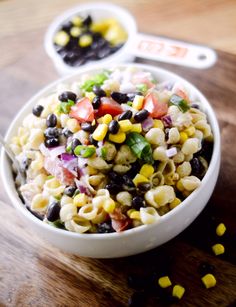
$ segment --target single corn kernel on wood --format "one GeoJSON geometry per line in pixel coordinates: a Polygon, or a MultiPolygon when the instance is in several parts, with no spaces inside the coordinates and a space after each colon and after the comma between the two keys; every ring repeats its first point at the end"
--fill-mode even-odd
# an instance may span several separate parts
{"type": "Polygon", "coordinates": [[[179,143],[182,144],[188,139],[188,137],[187,133],[182,131],[181,133],[180,131],[180,139],[179,143]]]}
{"type": "Polygon", "coordinates": [[[110,198],[106,200],[103,205],[103,209],[108,213],[112,213],[114,211],[115,207],[115,202],[110,198]]]}
{"type": "Polygon", "coordinates": [[[133,124],[131,130],[131,132],[135,132],[140,133],[142,132],[142,125],[139,123],[135,124],[133,124]]]}
{"type": "Polygon", "coordinates": [[[161,288],[166,288],[172,285],[171,281],[168,276],[162,276],[164,277],[160,277],[158,280],[158,283],[161,288]]]}
{"type": "Polygon", "coordinates": [[[177,297],[179,299],[181,299],[183,296],[185,292],[185,288],[180,285],[175,285],[173,288],[172,292],[172,296],[177,297]]]}
{"type": "Polygon", "coordinates": [[[133,125],[132,124],[130,121],[131,120],[126,119],[128,120],[123,120],[119,121],[120,129],[122,132],[127,132],[131,130],[133,125]]]}
{"type": "Polygon", "coordinates": [[[124,142],[126,138],[126,134],[124,132],[120,132],[116,134],[109,134],[109,140],[115,143],[118,143],[119,144],[124,142]]]}
{"type": "Polygon", "coordinates": [[[74,197],[73,202],[74,205],[78,207],[82,207],[82,206],[86,205],[88,198],[86,194],[82,193],[78,194],[74,197]]]}
{"type": "Polygon", "coordinates": [[[138,95],[136,95],[133,101],[132,107],[137,110],[141,110],[143,105],[144,100],[144,96],[138,95]]]}
{"type": "Polygon", "coordinates": [[[226,226],[222,223],[221,223],[217,226],[216,230],[216,234],[219,236],[223,236],[226,230],[226,226]]]}
{"type": "Polygon", "coordinates": [[[175,198],[170,204],[169,206],[171,210],[178,206],[181,202],[182,201],[178,198],[175,198]]]}
{"type": "Polygon", "coordinates": [[[201,279],[203,283],[207,289],[210,288],[214,287],[216,284],[216,280],[214,276],[215,275],[213,275],[209,273],[210,274],[207,274],[201,278],[201,279]]]}
{"type": "Polygon", "coordinates": [[[99,124],[93,133],[93,139],[97,141],[102,141],[105,137],[107,133],[108,129],[108,126],[105,124],[99,124]]]}
{"type": "Polygon", "coordinates": [[[212,246],[212,249],[215,255],[217,256],[223,254],[225,251],[225,249],[223,245],[221,244],[216,244],[212,246]]]}
{"type": "Polygon", "coordinates": [[[111,115],[109,114],[107,114],[103,116],[102,120],[103,124],[107,124],[108,125],[112,120],[113,119],[111,115]]]}
{"type": "Polygon", "coordinates": [[[154,128],[158,128],[163,130],[164,129],[164,125],[162,121],[157,119],[154,119],[154,123],[153,126],[154,128]]]}
{"type": "Polygon", "coordinates": [[[140,170],[140,174],[148,178],[150,178],[153,173],[154,173],[154,169],[152,165],[146,164],[144,164],[141,168],[140,170]]]}
{"type": "Polygon", "coordinates": [[[67,45],[70,39],[69,35],[64,31],[59,31],[59,33],[58,31],[54,37],[54,43],[58,45],[58,46],[62,46],[63,47],[67,45]]]}
{"type": "Polygon", "coordinates": [[[138,211],[135,211],[131,212],[129,216],[131,219],[135,219],[140,220],[140,212],[138,211]]]}
{"type": "Polygon", "coordinates": [[[146,182],[149,182],[149,180],[144,176],[140,174],[137,174],[133,180],[133,184],[134,182],[135,186],[138,186],[138,184],[146,182]]]}
{"type": "Polygon", "coordinates": [[[79,46],[83,48],[83,47],[87,47],[91,45],[93,41],[92,36],[87,34],[83,34],[85,35],[81,35],[78,42],[79,46]]]}

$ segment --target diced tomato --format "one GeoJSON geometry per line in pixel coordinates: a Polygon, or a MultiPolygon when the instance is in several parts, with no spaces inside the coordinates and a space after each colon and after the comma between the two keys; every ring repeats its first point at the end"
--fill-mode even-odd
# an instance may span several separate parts
{"type": "Polygon", "coordinates": [[[111,98],[106,97],[102,97],[101,100],[101,104],[98,110],[97,115],[98,117],[102,116],[106,114],[111,114],[109,115],[115,116],[122,113],[123,111],[122,107],[115,101],[111,98]]]}
{"type": "Polygon", "coordinates": [[[113,228],[116,232],[120,232],[128,228],[128,227],[130,223],[130,219],[128,218],[122,213],[120,208],[116,208],[113,213],[110,214],[111,222],[113,228]]]}
{"type": "Polygon", "coordinates": [[[159,118],[167,114],[168,108],[168,103],[166,102],[160,101],[158,100],[158,96],[153,93],[148,93],[145,97],[143,107],[143,109],[146,109],[150,114],[153,118],[159,118]]]}
{"type": "Polygon", "coordinates": [[[71,112],[70,110],[69,116],[76,119],[80,122],[92,122],[94,119],[94,110],[89,98],[85,97],[86,98],[83,98],[79,101],[75,105],[71,107],[71,112]]]}

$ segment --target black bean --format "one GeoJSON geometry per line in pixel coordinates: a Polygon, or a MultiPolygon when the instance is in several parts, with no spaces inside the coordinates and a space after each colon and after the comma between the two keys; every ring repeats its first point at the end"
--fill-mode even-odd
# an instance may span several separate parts
{"type": "Polygon", "coordinates": [[[97,232],[100,233],[111,233],[115,231],[112,226],[111,223],[112,222],[104,222],[99,224],[98,225],[97,232]]]}
{"type": "Polygon", "coordinates": [[[137,210],[141,209],[140,208],[145,206],[145,202],[143,198],[139,196],[135,196],[132,201],[132,207],[137,210]]]}
{"type": "Polygon", "coordinates": [[[110,182],[110,183],[105,186],[105,187],[110,193],[111,194],[115,194],[119,193],[121,189],[120,185],[113,182],[110,182]]]}
{"type": "Polygon", "coordinates": [[[57,124],[57,119],[56,115],[52,113],[51,115],[50,113],[47,117],[46,122],[47,127],[55,127],[57,124]]]}
{"type": "Polygon", "coordinates": [[[49,205],[49,206],[47,210],[46,216],[48,221],[53,222],[59,219],[60,216],[59,215],[61,207],[59,202],[55,201],[53,202],[49,205]]]}
{"type": "Polygon", "coordinates": [[[206,262],[201,262],[203,263],[200,263],[198,270],[201,275],[202,276],[207,275],[205,274],[212,273],[210,274],[214,273],[215,269],[216,268],[212,265],[206,262]]]}
{"type": "Polygon", "coordinates": [[[96,142],[95,138],[94,140],[91,133],[89,136],[89,140],[90,144],[95,145],[93,146],[97,146],[98,142],[97,140],[96,142]]]}
{"type": "Polygon", "coordinates": [[[98,59],[102,59],[106,57],[110,54],[110,47],[105,45],[104,47],[99,49],[97,53],[97,55],[98,59]]]}
{"type": "Polygon", "coordinates": [[[78,140],[80,139],[74,138],[71,143],[71,149],[73,153],[75,149],[78,145],[81,145],[81,142],[78,140]]]}
{"type": "Polygon", "coordinates": [[[93,91],[96,96],[101,97],[105,97],[106,96],[106,92],[99,86],[98,85],[94,85],[93,87],[93,91]]]}
{"type": "Polygon", "coordinates": [[[150,190],[151,186],[151,184],[147,182],[142,182],[140,183],[139,183],[137,187],[138,187],[139,190],[145,192],[149,190],[150,190]]]}
{"type": "Polygon", "coordinates": [[[134,162],[136,163],[131,164],[131,169],[125,174],[131,178],[134,178],[135,177],[137,173],[139,173],[140,168],[140,164],[138,162],[134,162]]]}
{"type": "Polygon", "coordinates": [[[44,108],[42,105],[37,105],[33,107],[32,111],[33,115],[38,116],[36,117],[40,117],[40,116],[44,108]]]}
{"type": "Polygon", "coordinates": [[[121,176],[117,173],[113,171],[112,171],[108,173],[109,178],[114,182],[118,184],[124,183],[123,182],[123,177],[121,176]]]}
{"type": "Polygon", "coordinates": [[[74,93],[70,91],[65,91],[61,93],[58,98],[61,102],[68,102],[66,101],[71,100],[75,102],[76,100],[77,95],[74,93]]]}
{"type": "Polygon", "coordinates": [[[76,187],[72,186],[67,186],[64,190],[64,192],[63,193],[68,196],[71,197],[73,196],[76,190],[76,187]]]}
{"type": "Polygon", "coordinates": [[[141,291],[139,292],[134,292],[129,299],[128,304],[129,307],[143,307],[147,304],[146,303],[147,298],[145,293],[141,291]]]}
{"type": "Polygon", "coordinates": [[[51,139],[46,139],[44,143],[47,148],[55,147],[59,145],[59,139],[57,138],[49,138],[51,139]]]}
{"type": "Polygon", "coordinates": [[[109,124],[108,128],[110,133],[114,134],[118,133],[120,125],[119,124],[117,120],[112,120],[109,124]]]}
{"type": "Polygon", "coordinates": [[[132,180],[129,176],[125,174],[123,177],[123,182],[124,182],[122,186],[123,189],[127,191],[131,191],[135,190],[135,186],[132,180]]]}
{"type": "Polygon", "coordinates": [[[112,99],[119,103],[120,104],[125,103],[129,100],[127,94],[122,93],[118,92],[112,92],[111,95],[112,99]]]}
{"type": "Polygon", "coordinates": [[[94,109],[98,109],[99,108],[101,104],[101,100],[99,96],[95,96],[92,101],[92,105],[94,109]]]}
{"type": "Polygon", "coordinates": [[[72,133],[68,128],[64,128],[62,131],[62,134],[67,138],[73,135],[73,131],[72,133]]]}
{"type": "Polygon", "coordinates": [[[132,117],[132,111],[130,110],[128,110],[119,115],[118,120],[121,121],[119,120],[131,119],[132,117]]]}
{"type": "Polygon", "coordinates": [[[93,132],[95,130],[96,126],[97,125],[93,125],[90,123],[84,122],[86,123],[82,123],[81,125],[81,129],[88,132],[93,132]]]}
{"type": "Polygon", "coordinates": [[[199,104],[198,104],[195,103],[190,106],[193,108],[200,109],[200,108],[199,104]]]}
{"type": "Polygon", "coordinates": [[[141,122],[145,120],[149,115],[149,112],[147,110],[143,109],[143,110],[137,112],[134,116],[135,121],[137,122],[141,122]]]}
{"type": "Polygon", "coordinates": [[[44,133],[45,137],[49,139],[52,138],[58,138],[59,136],[59,130],[55,127],[48,127],[45,131],[44,133]]]}
{"type": "Polygon", "coordinates": [[[71,21],[69,21],[63,24],[61,29],[66,32],[69,32],[71,28],[73,25],[71,21]]]}
{"type": "Polygon", "coordinates": [[[203,140],[202,143],[202,147],[200,151],[195,154],[195,155],[199,156],[203,156],[207,161],[208,163],[210,162],[213,150],[213,142],[208,142],[210,141],[203,140]]]}
{"type": "Polygon", "coordinates": [[[89,27],[92,23],[92,18],[89,14],[83,21],[83,25],[87,27],[89,27]]]}
{"type": "Polygon", "coordinates": [[[22,161],[22,170],[25,171],[27,170],[29,166],[32,161],[32,159],[28,158],[26,157],[28,156],[25,156],[22,161]]]}

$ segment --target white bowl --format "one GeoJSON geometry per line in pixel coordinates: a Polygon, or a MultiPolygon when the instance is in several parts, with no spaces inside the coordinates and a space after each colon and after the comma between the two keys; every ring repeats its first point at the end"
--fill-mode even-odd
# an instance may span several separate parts
{"type": "Polygon", "coordinates": [[[137,28],[135,20],[131,14],[126,10],[116,5],[107,3],[90,3],[88,4],[80,5],[69,10],[64,13],[55,19],[49,27],[45,36],[44,45],[46,51],[49,56],[52,60],[56,68],[60,75],[67,75],[79,71],[83,67],[93,67],[96,65],[102,65],[132,61],[134,57],[129,51],[132,50],[132,46],[135,38],[136,38],[137,28]],[[128,34],[128,38],[124,45],[117,51],[113,54],[104,58],[104,59],[89,62],[83,65],[77,67],[73,67],[67,64],[63,61],[61,57],[56,51],[53,43],[53,39],[56,33],[62,24],[70,20],[72,16],[79,15],[85,16],[89,14],[92,16],[94,20],[99,20],[105,18],[115,18],[122,26],[128,34]]]}
{"type": "MultiPolygon", "coordinates": [[[[203,179],[201,185],[177,207],[165,215],[157,222],[153,224],[140,226],[120,233],[100,234],[79,234],[55,228],[45,223],[38,219],[27,210],[21,201],[16,191],[10,163],[4,151],[1,154],[1,168],[2,180],[7,193],[17,211],[19,211],[25,220],[25,227],[31,227],[44,239],[62,250],[88,257],[99,258],[113,258],[131,255],[147,251],[164,243],[176,236],[182,231],[196,218],[206,205],[212,193],[215,186],[219,171],[220,161],[220,135],[218,123],[214,112],[210,104],[201,92],[189,82],[177,75],[166,70],[146,65],[134,64],[125,64],[121,66],[136,66],[151,72],[158,81],[171,80],[180,82],[189,90],[193,97],[197,98],[201,103],[203,109],[206,113],[213,131],[214,139],[214,148],[210,164],[206,174],[203,179]]],[[[9,143],[12,136],[16,134],[17,129],[26,115],[31,112],[32,108],[36,103],[39,98],[46,96],[54,90],[59,83],[64,82],[73,82],[82,74],[95,70],[87,68],[76,74],[63,79],[60,79],[43,89],[26,103],[26,104],[17,115],[10,126],[6,135],[5,140],[9,143]]]]}

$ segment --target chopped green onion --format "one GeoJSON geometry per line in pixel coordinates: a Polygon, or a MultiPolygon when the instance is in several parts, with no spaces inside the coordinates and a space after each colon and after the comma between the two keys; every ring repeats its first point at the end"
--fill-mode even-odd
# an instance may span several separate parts
{"type": "Polygon", "coordinates": [[[126,138],[126,143],[130,148],[135,155],[140,159],[149,164],[153,164],[152,150],[151,146],[143,136],[135,132],[132,132],[128,134],[126,138]]]}
{"type": "Polygon", "coordinates": [[[188,111],[190,108],[187,101],[181,97],[175,94],[173,94],[170,98],[170,104],[174,105],[178,107],[180,111],[184,113],[188,111]]]}
{"type": "Polygon", "coordinates": [[[101,157],[105,160],[107,155],[108,149],[106,147],[102,147],[101,150],[101,157]]]}
{"type": "Polygon", "coordinates": [[[66,150],[67,153],[71,153],[72,151],[72,146],[71,148],[72,144],[72,143],[71,143],[67,145],[66,150]]]}
{"type": "Polygon", "coordinates": [[[47,176],[46,180],[49,180],[55,177],[52,175],[48,175],[50,176],[47,176]]]}
{"type": "Polygon", "coordinates": [[[67,114],[69,113],[71,108],[75,103],[74,101],[70,100],[66,101],[68,102],[61,102],[59,106],[59,112],[62,113],[67,114]]]}
{"type": "Polygon", "coordinates": [[[57,228],[64,229],[65,229],[63,222],[62,223],[60,219],[57,220],[53,222],[49,222],[50,225],[57,228]]]}
{"type": "Polygon", "coordinates": [[[92,78],[88,80],[87,80],[82,84],[81,89],[85,92],[91,92],[93,90],[93,86],[98,85],[96,86],[101,86],[104,82],[106,80],[109,78],[109,71],[105,71],[101,73],[96,75],[92,78]]]}
{"type": "Polygon", "coordinates": [[[144,94],[147,92],[148,88],[149,87],[145,84],[137,84],[136,87],[136,89],[144,94]]]}
{"type": "Polygon", "coordinates": [[[127,103],[128,106],[132,107],[132,103],[133,102],[129,101],[127,103]]]}
{"type": "Polygon", "coordinates": [[[78,145],[74,150],[74,154],[78,156],[79,155],[80,155],[84,158],[87,158],[92,156],[96,151],[94,147],[89,147],[82,145],[78,145]]]}

